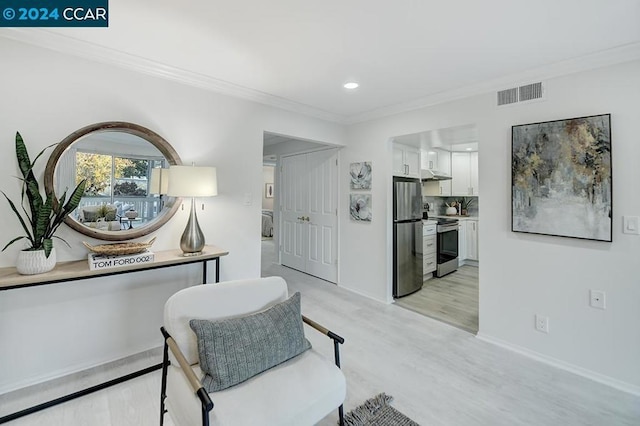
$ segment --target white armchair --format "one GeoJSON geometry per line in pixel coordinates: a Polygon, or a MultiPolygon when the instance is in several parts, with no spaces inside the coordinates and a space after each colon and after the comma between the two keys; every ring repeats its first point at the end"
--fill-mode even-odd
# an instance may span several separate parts
{"type": "Polygon", "coordinates": [[[269,425],[284,425],[299,426],[315,424],[335,409],[339,409],[340,424],[344,424],[342,405],[346,392],[345,378],[340,369],[339,345],[345,341],[339,336],[305,317],[304,322],[333,340],[335,357],[335,363],[321,355],[312,348],[241,383],[223,390],[207,393],[201,382],[202,372],[200,368],[196,335],[188,323],[193,319],[217,320],[242,317],[262,311],[287,299],[288,293],[285,281],[279,277],[233,281],[191,287],[180,291],[168,299],[164,311],[164,326],[161,330],[165,338],[161,396],[160,426],[163,425],[165,411],[169,413],[176,426],[217,425],[250,426],[269,425]]]}

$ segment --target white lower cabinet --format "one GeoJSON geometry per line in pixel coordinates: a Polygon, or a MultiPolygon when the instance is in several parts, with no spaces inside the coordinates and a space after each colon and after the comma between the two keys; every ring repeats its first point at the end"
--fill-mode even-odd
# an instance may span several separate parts
{"type": "Polygon", "coordinates": [[[466,259],[477,261],[479,260],[478,239],[478,221],[474,220],[467,220],[466,223],[466,259]]]}
{"type": "Polygon", "coordinates": [[[423,237],[423,274],[430,277],[437,267],[436,256],[437,243],[436,225],[425,225],[423,237]]]}
{"type": "MultiPolygon", "coordinates": [[[[458,256],[459,266],[465,265],[465,261],[479,261],[478,226],[479,222],[477,220],[469,219],[459,220],[458,249],[458,256]]],[[[474,266],[477,263],[473,263],[474,266]]]]}
{"type": "Polygon", "coordinates": [[[459,220],[458,241],[458,262],[459,266],[464,265],[464,261],[467,255],[466,242],[467,244],[466,235],[466,220],[459,220]]]}

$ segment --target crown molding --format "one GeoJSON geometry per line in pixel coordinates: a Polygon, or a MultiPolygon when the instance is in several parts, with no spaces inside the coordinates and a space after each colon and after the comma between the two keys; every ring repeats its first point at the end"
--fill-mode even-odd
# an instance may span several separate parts
{"type": "Polygon", "coordinates": [[[148,59],[41,29],[31,28],[1,28],[0,37],[34,45],[78,57],[107,64],[233,97],[239,98],[328,121],[349,125],[381,118],[495,91],[534,81],[540,81],[575,73],[640,59],[640,42],[633,43],[575,58],[463,87],[442,92],[401,103],[379,108],[359,114],[346,116],[334,113],[201,74],[171,66],[148,59]]]}
{"type": "Polygon", "coordinates": [[[376,109],[360,114],[351,115],[341,122],[344,124],[354,124],[381,118],[436,105],[461,99],[493,92],[507,88],[538,81],[542,81],[567,75],[640,59],[640,42],[636,42],[601,51],[591,54],[563,61],[498,78],[459,88],[438,93],[406,102],[376,109]]]}
{"type": "Polygon", "coordinates": [[[0,32],[0,37],[6,38],[78,57],[169,80],[229,96],[247,100],[332,122],[340,123],[346,118],[342,115],[325,111],[317,108],[218,79],[202,74],[178,68],[142,57],[80,40],[60,34],[40,29],[2,28],[0,32]]]}

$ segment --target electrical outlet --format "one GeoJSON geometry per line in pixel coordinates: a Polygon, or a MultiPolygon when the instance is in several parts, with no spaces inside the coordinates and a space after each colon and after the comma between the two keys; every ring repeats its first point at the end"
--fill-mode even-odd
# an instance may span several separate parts
{"type": "Polygon", "coordinates": [[[596,308],[605,310],[606,306],[606,296],[604,291],[598,290],[590,290],[590,306],[596,308]]]}
{"type": "Polygon", "coordinates": [[[535,326],[536,330],[545,333],[549,333],[549,317],[539,315],[535,315],[535,326]]]}

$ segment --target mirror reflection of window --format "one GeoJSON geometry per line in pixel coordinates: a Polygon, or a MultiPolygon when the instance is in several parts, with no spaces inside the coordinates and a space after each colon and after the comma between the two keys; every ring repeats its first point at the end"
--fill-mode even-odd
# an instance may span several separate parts
{"type": "Polygon", "coordinates": [[[91,135],[81,140],[63,155],[60,160],[57,176],[59,190],[73,187],[83,179],[87,180],[86,189],[78,208],[71,216],[88,227],[114,231],[138,227],[155,219],[161,210],[159,194],[149,194],[149,181],[152,169],[156,167],[168,167],[167,161],[157,148],[137,136],[122,133],[106,132],[99,134],[91,135]]]}
{"type": "Polygon", "coordinates": [[[86,179],[87,181],[85,188],[85,197],[110,197],[111,193],[112,156],[94,153],[84,152],[76,152],[76,173],[75,184],[77,185],[81,180],[86,179]]]}

